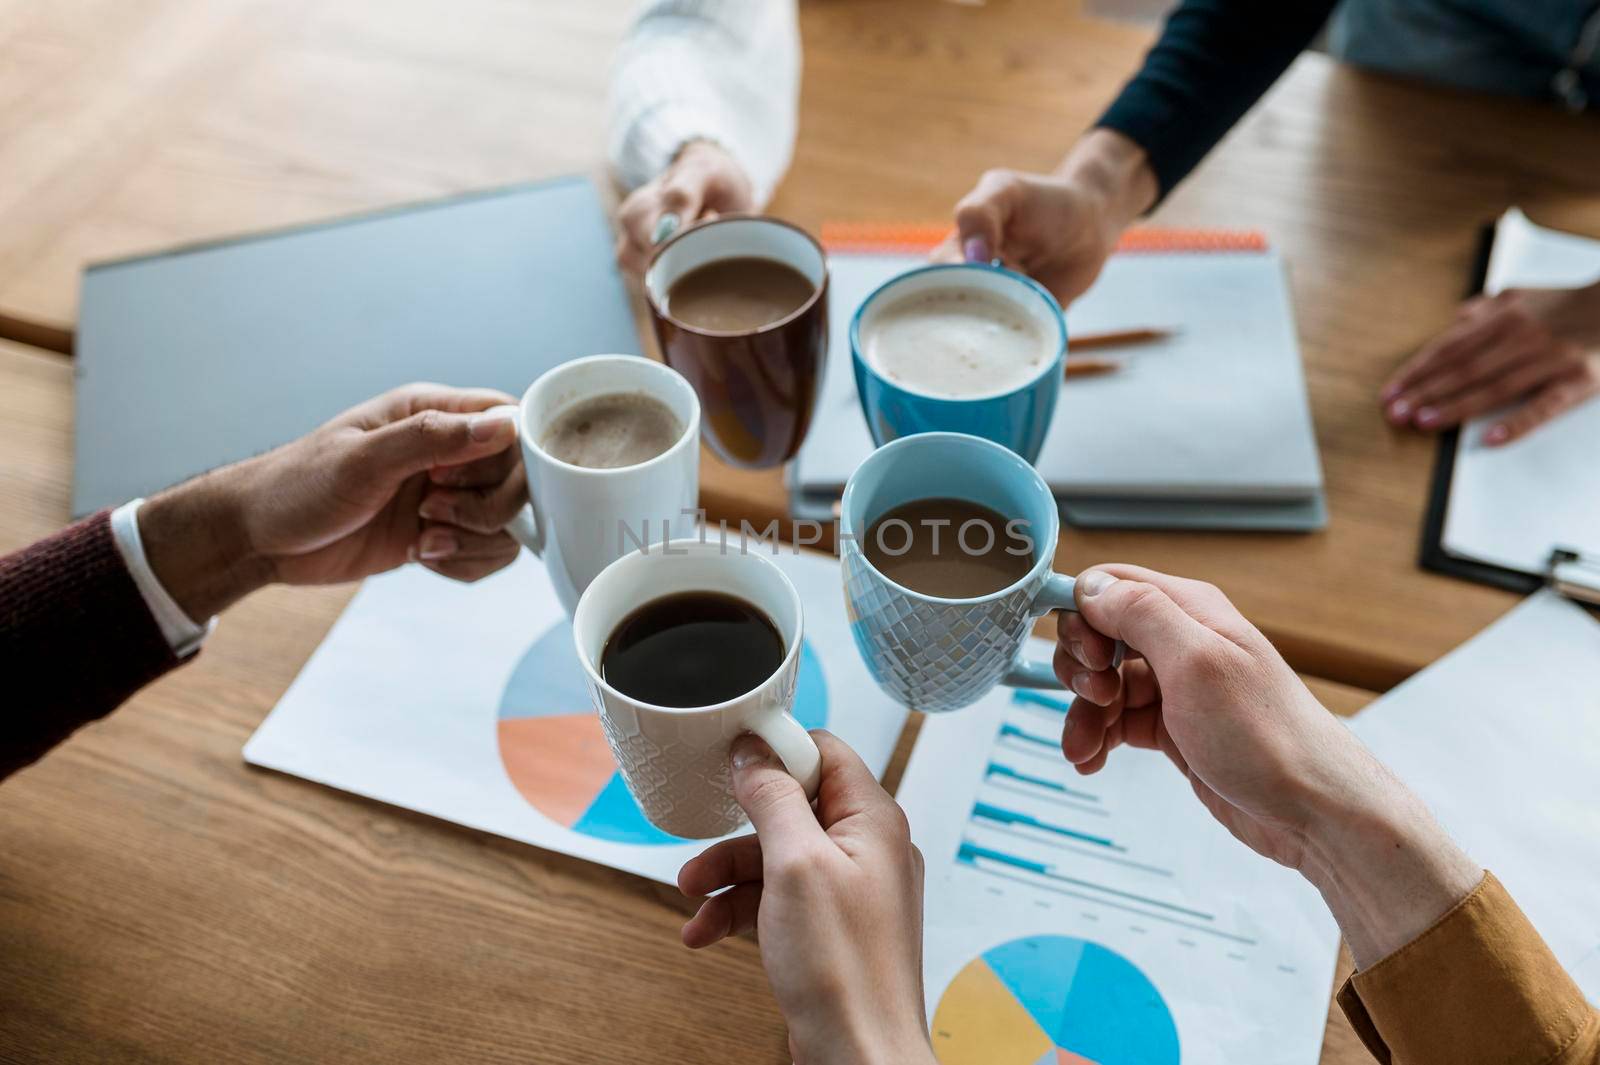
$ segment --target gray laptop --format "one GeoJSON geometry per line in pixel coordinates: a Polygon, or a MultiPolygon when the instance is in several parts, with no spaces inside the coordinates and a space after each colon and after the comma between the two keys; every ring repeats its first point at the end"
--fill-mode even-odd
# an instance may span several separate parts
{"type": "Polygon", "coordinates": [[[579,176],[396,209],[335,222],[93,265],[84,272],[77,344],[76,459],[72,506],[76,516],[147,494],[211,468],[257,454],[304,433],[339,411],[389,387],[416,380],[498,388],[516,396],[547,367],[584,354],[641,352],[630,308],[612,257],[612,237],[596,189],[579,176]]]}

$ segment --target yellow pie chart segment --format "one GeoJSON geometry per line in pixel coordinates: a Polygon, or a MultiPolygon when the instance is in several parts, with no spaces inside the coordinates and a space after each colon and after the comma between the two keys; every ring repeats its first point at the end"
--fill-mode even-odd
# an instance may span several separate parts
{"type": "Polygon", "coordinates": [[[1003,984],[985,959],[979,957],[965,966],[947,988],[933,1018],[932,1039],[940,1065],[995,1065],[999,1063],[1033,1064],[1043,1058],[1055,1056],[1055,1043],[1024,1007],[1012,991],[1003,984]]]}

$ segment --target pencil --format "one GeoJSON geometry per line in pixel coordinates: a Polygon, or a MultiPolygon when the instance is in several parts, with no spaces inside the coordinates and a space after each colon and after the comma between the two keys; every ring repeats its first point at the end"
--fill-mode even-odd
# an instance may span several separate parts
{"type": "Polygon", "coordinates": [[[1064,376],[1067,378],[1096,376],[1119,371],[1122,367],[1122,363],[1114,360],[1096,359],[1078,359],[1070,358],[1065,363],[1064,376]]]}
{"type": "Polygon", "coordinates": [[[1151,342],[1173,336],[1174,329],[1138,328],[1133,329],[1086,334],[1069,338],[1069,349],[1078,351],[1116,347],[1151,342]]]}

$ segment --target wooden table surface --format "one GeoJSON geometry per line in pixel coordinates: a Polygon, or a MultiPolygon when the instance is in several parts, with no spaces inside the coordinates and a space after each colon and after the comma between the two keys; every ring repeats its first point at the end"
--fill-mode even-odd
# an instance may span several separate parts
{"type": "MultiPolygon", "coordinates": [[[[693,957],[678,945],[676,893],[628,876],[244,766],[239,750],[338,615],[351,589],[269,589],[231,611],[199,659],[0,788],[0,1061],[787,1061],[783,1030],[748,940],[693,957]]],[[[599,171],[605,66],[632,4],[464,0],[445,8],[423,0],[0,0],[0,329],[55,343],[70,329],[84,261],[573,170],[599,171]]],[[[1383,428],[1370,399],[1384,370],[1445,318],[1464,281],[1475,225],[1516,200],[1541,220],[1598,231],[1596,127],[1519,104],[1472,99],[1354,74],[1311,56],[1159,216],[1160,221],[1262,227],[1289,256],[1334,518],[1328,533],[1304,537],[1069,534],[1064,563],[1125,558],[1217,580],[1306,669],[1377,689],[1420,667],[1511,605],[1509,596],[1416,572],[1412,560],[1431,444],[1383,428]]],[[[1149,31],[1083,19],[1057,0],[1000,0],[982,8],[925,0],[815,0],[803,6],[807,59],[802,131],[794,168],[772,209],[813,227],[826,219],[937,220],[986,165],[1048,166],[1136,63],[1149,31]]],[[[53,531],[68,518],[72,369],[65,357],[0,341],[0,553],[53,531]]],[[[708,465],[703,489],[713,512],[763,519],[783,509],[778,478],[708,465]]],[[[1331,709],[1348,714],[1372,697],[1352,686],[1309,680],[1331,709]]],[[[1367,1060],[1336,1012],[1324,1062],[1367,1060]]]]}

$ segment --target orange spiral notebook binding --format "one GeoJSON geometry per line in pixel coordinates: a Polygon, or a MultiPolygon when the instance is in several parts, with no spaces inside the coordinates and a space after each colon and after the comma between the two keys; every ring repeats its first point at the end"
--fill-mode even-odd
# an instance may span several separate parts
{"type": "MultiPolygon", "coordinates": [[[[822,225],[821,242],[828,251],[849,254],[928,254],[952,232],[948,224],[828,222],[822,225]]],[[[1180,252],[1265,252],[1268,246],[1265,234],[1255,230],[1161,227],[1134,227],[1123,234],[1116,249],[1118,253],[1180,252]]]]}

